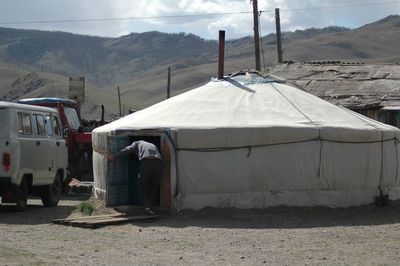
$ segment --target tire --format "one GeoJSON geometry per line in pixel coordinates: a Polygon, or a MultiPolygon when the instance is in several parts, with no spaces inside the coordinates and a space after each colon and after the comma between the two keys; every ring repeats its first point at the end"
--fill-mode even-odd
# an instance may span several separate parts
{"type": "Polygon", "coordinates": [[[23,211],[27,208],[27,204],[28,184],[25,178],[22,178],[20,185],[14,187],[13,192],[14,199],[16,203],[16,208],[15,206],[16,211],[23,211]]]}
{"type": "Polygon", "coordinates": [[[45,207],[53,207],[57,206],[61,196],[62,190],[62,185],[60,176],[57,172],[53,183],[45,188],[41,196],[42,202],[45,207]]]}

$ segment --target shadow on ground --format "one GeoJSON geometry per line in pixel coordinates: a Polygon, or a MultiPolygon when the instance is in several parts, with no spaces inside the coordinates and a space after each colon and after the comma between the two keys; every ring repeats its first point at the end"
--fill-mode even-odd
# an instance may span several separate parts
{"type": "MultiPolygon", "coordinates": [[[[135,225],[145,227],[155,227],[159,226],[175,228],[195,227],[206,228],[258,229],[283,229],[333,227],[336,226],[363,226],[393,224],[400,223],[400,203],[393,203],[389,206],[383,207],[378,207],[373,205],[345,208],[309,207],[276,207],[264,209],[250,209],[246,210],[240,209],[220,209],[208,208],[198,211],[182,211],[178,213],[170,214],[158,212],[162,217],[148,222],[131,222],[135,225]]],[[[17,224],[34,225],[51,223],[53,219],[63,219],[69,217],[79,203],[89,198],[89,195],[64,195],[58,207],[50,208],[43,207],[39,199],[30,200],[27,210],[23,212],[14,212],[12,206],[0,206],[0,224],[17,224]]],[[[134,215],[143,215],[143,211],[141,207],[133,207],[134,215]]]]}
{"type": "Polygon", "coordinates": [[[183,211],[179,213],[170,215],[163,215],[161,218],[150,223],[142,223],[141,226],[162,226],[178,228],[188,227],[217,228],[269,229],[311,228],[341,226],[362,226],[392,224],[400,223],[400,204],[394,204],[386,207],[366,206],[343,208],[309,207],[275,207],[262,210],[218,209],[208,208],[198,211],[183,211]]]}
{"type": "Polygon", "coordinates": [[[62,195],[62,197],[57,207],[44,207],[42,204],[40,199],[32,198],[34,199],[29,199],[27,208],[25,211],[19,212],[15,211],[15,207],[12,205],[0,205],[0,224],[18,224],[31,225],[44,224],[51,223],[53,219],[61,219],[66,218],[74,211],[76,204],[77,206],[80,202],[88,199],[90,195],[68,194],[62,195]]]}

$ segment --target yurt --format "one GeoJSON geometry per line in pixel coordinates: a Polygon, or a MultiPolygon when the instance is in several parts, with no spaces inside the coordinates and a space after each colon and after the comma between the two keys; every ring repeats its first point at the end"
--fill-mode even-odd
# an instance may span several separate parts
{"type": "Polygon", "coordinates": [[[200,87],[161,102],[98,128],[93,131],[94,195],[105,201],[107,206],[126,205],[141,205],[137,195],[138,165],[131,157],[113,161],[107,160],[107,154],[116,152],[136,140],[145,140],[156,144],[162,153],[164,166],[160,196],[157,203],[162,208],[178,210],[185,209],[200,209],[205,207],[228,208],[263,208],[282,205],[291,206],[318,206],[341,207],[373,203],[376,197],[383,196],[393,200],[400,199],[399,156],[400,129],[370,119],[342,107],[333,105],[294,86],[256,72],[239,72],[219,80],[215,79],[200,87]]]}

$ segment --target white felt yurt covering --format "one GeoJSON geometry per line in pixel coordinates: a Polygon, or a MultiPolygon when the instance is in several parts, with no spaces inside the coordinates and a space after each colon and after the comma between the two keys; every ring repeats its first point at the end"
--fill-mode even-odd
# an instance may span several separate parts
{"type": "Polygon", "coordinates": [[[171,199],[175,207],[185,209],[196,209],[207,207],[261,208],[280,205],[303,206],[319,205],[337,207],[371,203],[381,192],[393,200],[400,199],[399,162],[399,129],[370,119],[344,108],[333,105],[298,88],[254,74],[246,73],[221,80],[213,80],[203,86],[164,101],[111,123],[93,130],[95,194],[101,195],[107,192],[108,163],[105,155],[109,150],[108,142],[121,128],[126,132],[145,132],[149,129],[161,129],[160,132],[169,132],[172,147],[171,174],[171,199]]]}

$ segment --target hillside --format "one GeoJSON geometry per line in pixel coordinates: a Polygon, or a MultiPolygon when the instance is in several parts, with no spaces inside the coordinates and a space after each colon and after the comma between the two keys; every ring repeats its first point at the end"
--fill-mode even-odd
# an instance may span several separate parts
{"type": "MultiPolygon", "coordinates": [[[[167,67],[172,66],[172,96],[181,93],[208,81],[217,71],[217,42],[206,40],[191,34],[169,34],[157,32],[135,33],[117,38],[107,38],[79,35],[61,32],[51,32],[0,28],[0,98],[4,100],[15,100],[22,97],[67,95],[67,76],[85,75],[87,79],[87,102],[84,106],[84,113],[88,118],[98,117],[100,104],[104,104],[109,116],[117,112],[116,86],[120,86],[125,109],[141,109],[164,99],[166,94],[167,67]]],[[[399,62],[398,43],[400,43],[400,16],[390,16],[356,29],[350,29],[339,27],[330,27],[322,29],[309,29],[283,33],[284,60],[300,61],[331,60],[370,62],[399,62]]],[[[225,69],[226,73],[242,69],[254,69],[254,46],[251,36],[239,39],[228,40],[226,44],[226,58],[225,69]]],[[[272,66],[277,62],[275,33],[262,37],[262,66],[272,66]]]]}
{"type": "Polygon", "coordinates": [[[16,64],[32,65],[39,66],[42,70],[60,74],[79,75],[85,75],[93,83],[100,86],[109,85],[125,79],[134,77],[144,73],[155,65],[175,62],[182,60],[181,65],[202,63],[206,60],[203,55],[216,53],[216,42],[204,40],[197,36],[190,34],[169,34],[157,32],[135,33],[117,38],[105,38],[79,35],[61,32],[51,32],[31,30],[20,30],[4,28],[0,28],[0,60],[16,64]]]}
{"type": "MultiPolygon", "coordinates": [[[[400,43],[400,16],[391,16],[374,23],[352,30],[339,27],[331,27],[323,29],[309,29],[302,31],[284,33],[283,47],[284,51],[284,60],[290,60],[300,62],[317,60],[339,60],[371,63],[382,62],[395,63],[400,62],[398,50],[398,43],[400,43]]],[[[164,99],[165,95],[166,81],[167,74],[166,65],[153,68],[140,78],[122,83],[123,92],[127,99],[132,99],[138,109],[143,108],[164,99]]],[[[217,59],[216,54],[209,63],[194,65],[180,69],[173,68],[172,75],[172,95],[181,93],[208,81],[212,77],[217,75],[217,59]]],[[[225,72],[229,73],[241,69],[254,69],[254,46],[251,38],[244,38],[229,41],[226,46],[226,55],[225,72]]],[[[271,34],[263,38],[263,47],[266,66],[271,66],[277,62],[275,34],[271,34]]]]}
{"type": "MultiPolygon", "coordinates": [[[[60,97],[67,97],[68,93],[68,77],[60,75],[37,71],[27,70],[22,69],[14,65],[0,62],[0,100],[5,101],[15,101],[22,98],[41,97],[47,96],[60,97]]],[[[85,89],[87,101],[82,107],[83,116],[88,119],[98,119],[101,115],[101,104],[105,105],[107,117],[113,117],[113,114],[118,107],[118,103],[116,102],[117,96],[109,92],[105,92],[94,86],[88,83],[85,89]]]]}

